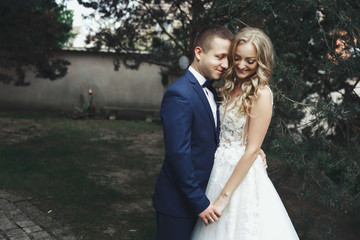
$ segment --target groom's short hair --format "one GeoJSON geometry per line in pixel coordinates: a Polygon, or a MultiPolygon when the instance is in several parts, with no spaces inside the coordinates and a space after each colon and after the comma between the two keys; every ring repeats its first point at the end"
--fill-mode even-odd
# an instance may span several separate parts
{"type": "Polygon", "coordinates": [[[194,51],[197,46],[201,47],[204,52],[207,52],[210,48],[210,41],[216,37],[229,40],[232,41],[234,37],[233,33],[230,30],[223,26],[215,24],[212,25],[208,25],[202,28],[196,35],[193,45],[193,53],[194,55],[194,51]]]}

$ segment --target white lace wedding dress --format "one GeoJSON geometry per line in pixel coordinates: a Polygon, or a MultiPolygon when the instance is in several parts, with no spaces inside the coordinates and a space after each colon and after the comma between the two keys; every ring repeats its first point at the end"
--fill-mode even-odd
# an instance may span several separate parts
{"type": "MultiPolygon", "coordinates": [[[[286,240],[299,239],[290,219],[279,196],[267,174],[265,167],[260,156],[258,156],[243,181],[233,194],[229,203],[223,211],[219,221],[206,226],[200,218],[197,222],[192,235],[192,240],[231,240],[235,239],[240,240],[286,240]]],[[[221,119],[220,144],[215,154],[214,164],[207,188],[206,194],[210,201],[215,201],[222,190],[233,171],[236,165],[244,153],[247,136],[244,136],[244,131],[246,124],[246,116],[238,114],[234,103],[230,103],[226,108],[226,113],[223,105],[221,105],[219,110],[221,119]]]]}

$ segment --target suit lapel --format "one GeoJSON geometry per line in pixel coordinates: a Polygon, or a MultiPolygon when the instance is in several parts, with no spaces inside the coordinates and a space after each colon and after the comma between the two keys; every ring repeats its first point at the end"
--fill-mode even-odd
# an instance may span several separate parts
{"type": "Polygon", "coordinates": [[[219,107],[217,93],[215,89],[213,88],[210,89],[214,96],[214,98],[216,105],[216,114],[217,122],[216,129],[217,143],[219,143],[219,138],[220,128],[220,124],[219,107]]]}
{"type": "Polygon", "coordinates": [[[220,126],[220,122],[219,109],[218,98],[216,94],[213,96],[215,96],[216,106],[216,110],[217,124],[216,129],[217,127],[216,132],[217,140],[217,144],[219,144],[219,140],[220,126]]]}
{"type": "MultiPolygon", "coordinates": [[[[215,123],[212,111],[210,105],[206,96],[202,88],[196,79],[188,69],[185,73],[185,75],[190,81],[193,85],[193,88],[201,100],[206,110],[208,116],[216,133],[217,139],[218,137],[218,133],[217,129],[215,129],[215,123]]],[[[217,119],[219,118],[218,115],[218,105],[217,108],[217,119]]],[[[215,97],[215,101],[216,99],[216,95],[214,95],[215,97]]],[[[218,124],[217,124],[218,126],[220,125],[218,124]]]]}

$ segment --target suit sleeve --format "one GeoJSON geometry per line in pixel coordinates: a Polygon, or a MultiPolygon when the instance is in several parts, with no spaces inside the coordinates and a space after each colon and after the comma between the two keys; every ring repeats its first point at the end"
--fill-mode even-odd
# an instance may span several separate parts
{"type": "Polygon", "coordinates": [[[161,113],[163,125],[167,164],[170,173],[169,174],[173,181],[181,192],[184,198],[196,214],[199,214],[209,206],[210,202],[196,181],[193,163],[191,157],[191,147],[192,123],[193,111],[190,100],[183,96],[179,93],[174,91],[167,91],[164,96],[161,109],[161,113]]]}

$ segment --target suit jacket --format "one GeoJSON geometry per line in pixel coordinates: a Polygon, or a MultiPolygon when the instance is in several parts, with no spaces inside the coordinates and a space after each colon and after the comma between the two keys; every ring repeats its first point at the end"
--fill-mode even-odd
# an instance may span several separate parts
{"type": "MultiPolygon", "coordinates": [[[[167,90],[164,95],[161,106],[161,117],[162,121],[165,147],[166,152],[162,168],[156,182],[153,198],[153,205],[156,210],[163,214],[176,217],[193,217],[200,213],[207,208],[210,202],[205,195],[205,191],[214,161],[214,155],[219,139],[219,114],[217,114],[217,127],[215,127],[214,118],[209,103],[201,86],[191,72],[187,70],[184,75],[174,82],[167,90]]],[[[214,94],[216,103],[217,101],[216,92],[214,94]]]]}

